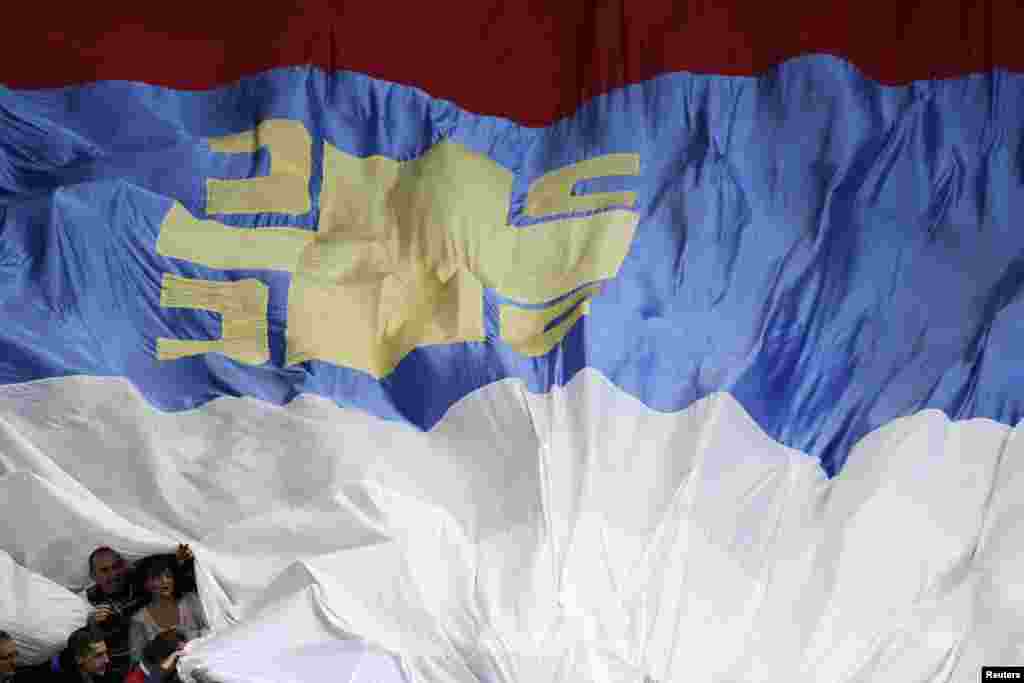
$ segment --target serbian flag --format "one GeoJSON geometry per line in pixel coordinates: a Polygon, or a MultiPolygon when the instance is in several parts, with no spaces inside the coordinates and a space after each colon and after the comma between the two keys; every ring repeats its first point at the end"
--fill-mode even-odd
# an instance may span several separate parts
{"type": "Polygon", "coordinates": [[[1021,10],[1008,0],[788,2],[479,2],[451,4],[368,2],[18,4],[0,44],[0,628],[13,634],[26,661],[47,659],[87,617],[88,553],[107,544],[131,560],[188,542],[197,557],[197,587],[213,633],[190,644],[179,665],[183,679],[239,683],[340,680],[479,683],[975,681],[984,666],[1024,665],[1024,448],[1017,427],[1024,413],[1024,69],[1021,10]]]}

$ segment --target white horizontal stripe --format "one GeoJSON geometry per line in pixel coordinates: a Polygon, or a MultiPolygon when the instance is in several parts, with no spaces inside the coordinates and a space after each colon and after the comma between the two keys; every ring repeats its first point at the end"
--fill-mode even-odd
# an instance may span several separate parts
{"type": "MultiPolygon", "coordinates": [[[[0,388],[0,547],[18,562],[1,571],[39,585],[41,575],[71,587],[86,582],[85,559],[94,546],[108,542],[133,557],[188,542],[196,552],[201,596],[218,631],[181,661],[186,672],[202,665],[226,680],[251,680],[256,670],[283,682],[330,656],[339,638],[362,637],[381,650],[400,653],[409,672],[425,681],[684,680],[838,681],[964,679],[986,664],[1010,661],[1024,635],[1024,540],[1017,530],[1024,510],[1009,491],[1024,490],[1024,459],[1016,430],[985,419],[951,422],[936,410],[895,421],[861,440],[840,475],[829,482],[815,460],[769,439],[730,395],[718,393],[674,415],[652,411],[590,369],[568,385],[541,396],[528,394],[517,379],[489,385],[456,404],[429,434],[304,396],[283,408],[248,399],[223,398],[188,413],[166,414],[151,409],[125,380],[105,378],[66,378],[0,388]]],[[[9,593],[0,600],[0,628],[17,631],[24,642],[57,645],[56,635],[25,616],[31,613],[65,626],[81,616],[56,586],[9,593]]]]}

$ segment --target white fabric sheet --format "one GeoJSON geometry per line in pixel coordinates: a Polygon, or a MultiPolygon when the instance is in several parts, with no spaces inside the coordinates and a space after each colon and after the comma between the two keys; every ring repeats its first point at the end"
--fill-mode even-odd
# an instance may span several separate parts
{"type": "Polygon", "coordinates": [[[196,554],[199,591],[215,633],[191,645],[180,670],[231,683],[339,680],[355,681],[586,683],[812,681],[974,681],[982,665],[1024,663],[1024,457],[1019,431],[987,420],[951,422],[935,410],[895,421],[862,440],[837,478],[827,481],[817,462],[768,438],[729,394],[716,394],[675,415],[653,412],[589,369],[566,387],[538,397],[513,379],[488,386],[456,404],[430,434],[303,396],[284,409],[247,399],[222,399],[185,414],[158,414],[124,380],[78,377],[0,388],[0,627],[14,632],[29,658],[43,657],[84,621],[85,604],[61,585],[79,589],[87,582],[86,556],[98,544],[111,544],[132,558],[189,542],[196,554]]]}

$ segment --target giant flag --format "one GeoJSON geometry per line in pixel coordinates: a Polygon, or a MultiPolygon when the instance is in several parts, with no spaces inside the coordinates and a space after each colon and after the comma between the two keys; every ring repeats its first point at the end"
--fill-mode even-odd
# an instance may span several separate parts
{"type": "Polygon", "coordinates": [[[0,44],[0,626],[13,633],[28,660],[46,659],[86,617],[87,555],[104,543],[133,559],[189,542],[197,557],[197,584],[213,633],[191,643],[179,666],[185,679],[239,683],[337,680],[475,683],[975,681],[985,665],[1024,665],[1024,448],[1017,427],[1024,413],[1024,55],[1012,30],[1024,20],[1010,2],[959,0],[766,4],[685,2],[363,3],[318,2],[18,7],[0,44]]]}

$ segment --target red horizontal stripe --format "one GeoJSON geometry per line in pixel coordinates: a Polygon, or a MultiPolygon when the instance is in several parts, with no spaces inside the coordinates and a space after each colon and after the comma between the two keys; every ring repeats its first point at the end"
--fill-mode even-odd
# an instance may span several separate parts
{"type": "Polygon", "coordinates": [[[571,112],[591,96],[665,72],[682,71],[736,75],[756,74],[790,57],[823,51],[848,59],[873,78],[888,83],[961,75],[997,67],[1024,72],[1024,12],[1015,0],[790,0],[457,0],[434,2],[395,0],[205,0],[58,2],[15,0],[2,9],[5,29],[0,40],[0,82],[13,87],[47,87],[110,79],[135,80],[187,89],[209,88],[276,66],[313,64],[329,69],[347,69],[415,86],[474,111],[539,125],[571,112]]]}

